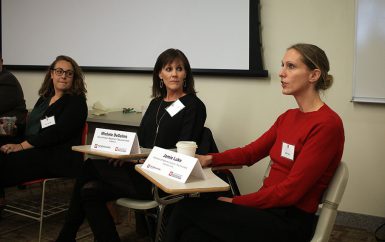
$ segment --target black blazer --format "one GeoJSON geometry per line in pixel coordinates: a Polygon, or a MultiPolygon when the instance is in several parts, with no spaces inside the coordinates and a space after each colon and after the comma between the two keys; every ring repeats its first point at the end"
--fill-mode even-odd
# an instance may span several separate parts
{"type": "MultiPolygon", "coordinates": [[[[25,150],[35,154],[30,156],[29,160],[38,159],[42,159],[40,155],[44,155],[44,159],[49,159],[47,170],[50,170],[50,174],[54,174],[54,176],[66,176],[75,177],[78,173],[83,162],[83,154],[71,150],[71,146],[80,145],[83,130],[88,114],[88,109],[85,98],[80,96],[68,95],[69,94],[63,96],[50,106],[49,106],[44,115],[48,117],[55,116],[55,125],[50,126],[40,130],[38,134],[25,139],[36,148],[29,150],[25,150]]],[[[44,98],[39,98],[35,106],[44,101],[44,98]]]]}
{"type": "MultiPolygon", "coordinates": [[[[83,97],[66,94],[50,106],[48,108],[44,114],[44,116],[49,117],[54,116],[55,120],[55,124],[45,128],[41,128],[38,134],[27,138],[27,141],[36,148],[58,146],[65,148],[71,148],[71,146],[81,144],[81,139],[82,131],[88,115],[88,110],[85,98],[83,97]]],[[[35,105],[35,107],[41,104],[46,99],[41,96],[35,105]]]]}

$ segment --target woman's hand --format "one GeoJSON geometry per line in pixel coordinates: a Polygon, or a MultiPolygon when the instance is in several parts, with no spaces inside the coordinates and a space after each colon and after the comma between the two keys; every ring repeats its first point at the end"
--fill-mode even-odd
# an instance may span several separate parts
{"type": "Polygon", "coordinates": [[[17,152],[25,149],[22,146],[22,144],[7,144],[2,146],[1,146],[0,150],[4,153],[8,154],[13,152],[17,152]]]}
{"type": "Polygon", "coordinates": [[[218,197],[217,200],[225,202],[232,203],[233,198],[225,197],[218,197]]]}
{"type": "Polygon", "coordinates": [[[211,165],[212,161],[212,155],[195,155],[196,159],[197,157],[202,167],[206,167],[211,165]]]}

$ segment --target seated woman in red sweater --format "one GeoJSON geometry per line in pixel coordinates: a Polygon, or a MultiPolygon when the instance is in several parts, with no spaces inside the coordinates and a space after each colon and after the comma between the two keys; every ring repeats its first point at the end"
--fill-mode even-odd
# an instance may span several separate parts
{"type": "Polygon", "coordinates": [[[290,241],[302,242],[310,240],[316,211],[321,198],[341,160],[344,144],[344,133],[343,124],[339,116],[321,100],[319,92],[330,87],[333,79],[328,73],[329,69],[329,63],[326,54],[318,46],[307,44],[297,44],[288,48],[283,58],[280,75],[283,95],[293,95],[299,107],[295,109],[291,109],[280,115],[271,128],[255,141],[241,148],[230,149],[224,152],[198,157],[202,166],[243,165],[251,166],[263,158],[269,156],[273,162],[269,176],[265,179],[262,187],[256,192],[239,196],[233,198],[221,197],[216,200],[197,198],[183,200],[177,205],[170,218],[164,242],[199,241],[240,241],[244,242],[253,241],[273,242],[290,241]]]}

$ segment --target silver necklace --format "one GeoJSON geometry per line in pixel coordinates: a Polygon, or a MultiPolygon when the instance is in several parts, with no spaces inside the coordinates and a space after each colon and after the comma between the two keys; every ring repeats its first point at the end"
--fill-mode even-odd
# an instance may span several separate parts
{"type": "Polygon", "coordinates": [[[161,121],[162,120],[164,116],[167,111],[164,111],[164,112],[160,118],[158,121],[158,119],[159,111],[161,106],[163,102],[163,99],[161,99],[161,101],[158,107],[155,120],[156,124],[156,131],[153,145],[154,147],[157,139],[159,128],[161,121]]]}

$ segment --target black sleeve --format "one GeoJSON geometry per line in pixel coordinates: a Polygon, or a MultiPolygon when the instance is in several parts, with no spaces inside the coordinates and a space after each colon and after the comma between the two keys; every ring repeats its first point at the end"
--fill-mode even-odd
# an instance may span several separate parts
{"type": "Polygon", "coordinates": [[[154,132],[153,131],[155,128],[155,122],[151,122],[151,120],[154,120],[154,116],[156,112],[156,109],[159,104],[157,104],[159,99],[155,98],[153,99],[152,99],[141,121],[141,123],[137,134],[138,136],[140,146],[147,148],[152,148],[154,132]]]}
{"type": "Polygon", "coordinates": [[[198,143],[200,139],[202,133],[206,118],[206,108],[203,102],[199,98],[194,95],[191,103],[186,106],[185,114],[183,118],[183,123],[182,128],[179,135],[179,140],[185,140],[194,141],[198,143]]]}
{"type": "Polygon", "coordinates": [[[75,137],[81,136],[82,130],[84,126],[88,114],[88,110],[85,98],[80,96],[65,95],[63,100],[59,100],[48,109],[46,113],[47,117],[55,116],[55,125],[53,125],[41,130],[37,135],[30,137],[27,141],[32,145],[36,147],[43,147],[56,145],[61,144],[69,143],[75,137]]]}
{"type": "Polygon", "coordinates": [[[20,85],[18,81],[14,75],[10,73],[1,73],[0,88],[0,116],[2,116],[11,111],[17,107],[21,101],[24,101],[24,98],[22,90],[20,85]]]}

